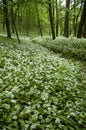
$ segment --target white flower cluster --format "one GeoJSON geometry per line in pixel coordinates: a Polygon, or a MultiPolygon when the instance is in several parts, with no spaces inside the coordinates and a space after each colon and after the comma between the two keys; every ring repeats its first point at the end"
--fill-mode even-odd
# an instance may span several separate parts
{"type": "Polygon", "coordinates": [[[83,118],[84,117],[83,106],[82,108],[83,100],[80,100],[80,88],[82,88],[82,81],[81,74],[77,73],[79,72],[79,68],[77,64],[69,60],[67,60],[51,52],[45,48],[37,44],[29,43],[27,44],[21,44],[15,45],[15,47],[10,45],[10,44],[3,48],[4,47],[0,47],[0,59],[1,59],[0,64],[0,117],[1,115],[0,122],[0,129],[5,130],[6,128],[11,130],[13,128],[17,130],[32,130],[36,129],[45,130],[62,130],[66,129],[66,125],[68,125],[68,129],[72,129],[75,124],[77,125],[78,120],[82,119],[81,118],[81,113],[83,118]],[[70,120],[73,120],[70,118],[74,118],[74,122],[70,120]],[[1,57],[2,54],[3,57],[1,57]]]}

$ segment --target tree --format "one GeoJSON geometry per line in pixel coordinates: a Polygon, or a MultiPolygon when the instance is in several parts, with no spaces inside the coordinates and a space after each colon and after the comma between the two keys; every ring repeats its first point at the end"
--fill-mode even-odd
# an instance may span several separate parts
{"type": "Polygon", "coordinates": [[[58,10],[58,5],[57,0],[56,1],[56,36],[58,36],[58,29],[59,19],[58,21],[59,17],[58,10]]]}
{"type": "Polygon", "coordinates": [[[75,37],[76,35],[76,0],[74,0],[74,12],[73,23],[74,35],[75,37]]]}
{"type": "Polygon", "coordinates": [[[41,23],[39,15],[39,13],[37,5],[37,1],[35,0],[35,5],[37,18],[38,23],[39,31],[41,35],[42,37],[43,35],[42,30],[41,23]]]}
{"type": "Polygon", "coordinates": [[[50,22],[52,35],[52,39],[54,40],[55,38],[55,34],[54,25],[54,21],[52,11],[52,5],[51,0],[48,0],[49,12],[50,22]]]}
{"type": "Polygon", "coordinates": [[[64,36],[67,37],[69,36],[69,14],[70,4],[70,0],[66,0],[66,8],[65,17],[64,30],[64,36]]]}
{"type": "Polygon", "coordinates": [[[14,23],[12,22],[14,22],[13,18],[14,20],[13,9],[13,0],[10,0],[12,4],[11,5],[11,16],[12,28],[12,33],[14,33],[14,23]]]}
{"type": "Polygon", "coordinates": [[[78,31],[77,34],[77,38],[81,38],[83,29],[84,23],[85,25],[86,15],[86,0],[84,2],[84,4],[83,9],[80,22],[79,25],[78,31]]]}
{"type": "Polygon", "coordinates": [[[74,36],[76,36],[77,35],[78,23],[79,20],[77,20],[81,17],[80,16],[82,9],[83,1],[82,0],[77,2],[78,1],[74,0],[74,16],[73,23],[74,27],[73,25],[74,29],[74,36]],[[78,8],[80,5],[80,9],[79,7],[77,11],[76,9],[76,5],[78,8]],[[78,13],[77,14],[77,12],[78,12],[78,13]]]}
{"type": "Polygon", "coordinates": [[[6,27],[7,33],[7,37],[10,38],[11,38],[11,36],[10,25],[9,21],[8,8],[8,4],[7,0],[3,0],[3,5],[4,15],[6,27]]]}
{"type": "Polygon", "coordinates": [[[83,37],[86,38],[86,21],[85,19],[85,23],[83,27],[83,37]]]}
{"type": "Polygon", "coordinates": [[[13,22],[16,34],[17,39],[20,44],[22,42],[20,41],[17,29],[15,21],[16,21],[16,15],[18,8],[17,6],[16,12],[15,10],[14,15],[13,22]]]}
{"type": "Polygon", "coordinates": [[[16,6],[15,13],[13,10],[13,0],[11,0],[11,14],[12,20],[13,32],[15,28],[15,30],[16,36],[19,43],[21,42],[19,38],[18,31],[16,25],[16,16],[18,9],[18,7],[19,3],[17,1],[16,6]]]}

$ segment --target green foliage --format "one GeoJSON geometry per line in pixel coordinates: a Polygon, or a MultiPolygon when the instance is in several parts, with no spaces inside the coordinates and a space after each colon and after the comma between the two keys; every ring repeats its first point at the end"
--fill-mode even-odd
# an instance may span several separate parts
{"type": "Polygon", "coordinates": [[[28,42],[30,43],[15,44],[11,41],[6,41],[6,43],[2,42],[2,39],[0,42],[0,129],[3,130],[70,130],[82,130],[86,121],[86,116],[85,109],[83,103],[83,78],[80,70],[81,68],[78,62],[72,62],[71,60],[67,60],[51,52],[47,49],[37,44],[28,42]]]}
{"type": "Polygon", "coordinates": [[[55,39],[57,40],[51,41],[52,40],[48,37],[44,37],[46,38],[40,38],[40,41],[39,39],[37,40],[38,39],[33,39],[33,42],[35,42],[39,43],[44,46],[53,51],[57,53],[60,53],[64,56],[74,58],[82,61],[86,61],[86,39],[82,39],[70,38],[66,39],[68,38],[61,38],[63,37],[59,38],[55,39]]]}

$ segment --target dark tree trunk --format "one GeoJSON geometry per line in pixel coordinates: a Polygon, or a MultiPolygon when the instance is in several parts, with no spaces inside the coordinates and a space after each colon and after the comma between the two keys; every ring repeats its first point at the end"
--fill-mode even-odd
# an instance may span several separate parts
{"type": "MultiPolygon", "coordinates": [[[[17,7],[15,11],[15,13],[12,9],[13,13],[12,11],[13,18],[12,21],[13,27],[15,31],[18,42],[21,43],[21,41],[20,41],[17,29],[16,24],[16,16],[18,9],[18,4],[17,7]]],[[[10,1],[13,2],[13,0],[10,1]]],[[[13,4],[13,3],[12,2],[12,4],[13,4]]]]}
{"type": "Polygon", "coordinates": [[[12,32],[14,35],[14,24],[13,21],[14,23],[13,18],[13,7],[11,7],[11,13],[12,25],[12,32]]]}
{"type": "Polygon", "coordinates": [[[54,3],[55,5],[54,0],[52,2],[52,8],[53,12],[52,13],[53,17],[53,21],[54,21],[55,11],[54,7],[55,9],[54,5],[54,3]]]}
{"type": "Polygon", "coordinates": [[[77,36],[77,38],[81,38],[82,34],[82,30],[85,23],[86,17],[86,0],[84,2],[83,12],[82,10],[82,12],[81,19],[79,25],[77,36]]]}
{"type": "Polygon", "coordinates": [[[85,23],[83,27],[83,37],[86,38],[86,20],[85,18],[85,23]]]}
{"type": "Polygon", "coordinates": [[[58,36],[58,26],[59,22],[58,17],[59,19],[58,13],[58,9],[57,0],[56,1],[56,36],[58,36]]]}
{"type": "Polygon", "coordinates": [[[81,4],[81,5],[78,13],[76,17],[76,25],[75,23],[76,30],[76,34],[77,36],[78,25],[78,21],[82,8],[82,0],[80,4],[81,4]]]}
{"type": "Polygon", "coordinates": [[[76,35],[76,0],[74,0],[74,14],[73,23],[74,35],[75,37],[76,35]]]}
{"type": "Polygon", "coordinates": [[[4,15],[6,27],[7,33],[7,37],[10,38],[11,38],[10,26],[8,13],[8,9],[7,0],[3,0],[3,5],[4,15]]]}
{"type": "MultiPolygon", "coordinates": [[[[14,22],[13,18],[14,20],[13,16],[14,18],[13,13],[13,5],[11,5],[11,15],[12,27],[12,32],[14,35],[14,23],[12,22],[14,22]]],[[[9,1],[13,2],[13,0],[11,0],[9,1]]]]}
{"type": "Polygon", "coordinates": [[[43,36],[41,24],[39,14],[37,5],[37,1],[35,0],[35,5],[37,18],[39,30],[40,35],[43,36]]]}
{"type": "Polygon", "coordinates": [[[5,28],[5,16],[3,16],[3,31],[5,28]]]}
{"type": "Polygon", "coordinates": [[[65,17],[64,30],[64,35],[65,37],[69,37],[69,14],[70,4],[70,0],[66,0],[66,8],[65,17]]]}
{"type": "Polygon", "coordinates": [[[49,12],[50,22],[52,35],[52,39],[54,40],[55,38],[55,34],[54,25],[54,21],[52,11],[52,7],[51,0],[48,0],[49,4],[48,2],[49,6],[49,12]]]}

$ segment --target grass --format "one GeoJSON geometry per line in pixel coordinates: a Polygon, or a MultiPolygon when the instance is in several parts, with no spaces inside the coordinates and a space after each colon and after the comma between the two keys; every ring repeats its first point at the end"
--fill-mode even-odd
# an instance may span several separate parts
{"type": "Polygon", "coordinates": [[[19,44],[16,43],[15,40],[7,40],[4,38],[0,38],[0,129],[3,130],[70,130],[85,130],[86,128],[85,123],[86,125],[86,115],[84,99],[84,78],[82,72],[81,73],[82,68],[82,64],[79,63],[81,62],[75,62],[71,60],[63,58],[60,55],[48,50],[48,49],[38,44],[33,43],[30,41],[19,44]]]}

